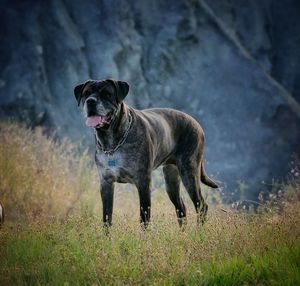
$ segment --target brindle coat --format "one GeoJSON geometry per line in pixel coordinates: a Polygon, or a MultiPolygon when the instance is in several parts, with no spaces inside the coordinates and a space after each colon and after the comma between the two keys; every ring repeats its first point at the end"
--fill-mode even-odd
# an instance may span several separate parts
{"type": "Polygon", "coordinates": [[[165,108],[157,108],[142,110],[137,110],[122,102],[129,90],[129,85],[125,82],[108,79],[101,81],[89,80],[75,87],[74,93],[79,105],[82,100],[86,117],[94,115],[102,115],[113,114],[112,120],[100,128],[95,128],[96,147],[95,158],[100,178],[100,189],[103,205],[103,220],[105,225],[111,225],[113,208],[114,182],[131,183],[137,187],[140,200],[140,220],[146,228],[150,220],[151,210],[151,172],[162,165],[168,195],[175,207],[180,226],[186,217],[186,209],[180,194],[179,188],[181,179],[193,203],[198,214],[198,221],[204,223],[208,207],[201,194],[200,181],[213,188],[219,187],[205,174],[203,162],[204,133],[198,122],[190,116],[177,110],[165,108]],[[121,141],[130,125],[128,136],[122,145],[109,157],[100,147],[106,150],[113,149],[121,141]],[[92,100],[96,103],[92,107],[88,101],[92,100]],[[131,119],[133,124],[128,124],[131,119]]]}

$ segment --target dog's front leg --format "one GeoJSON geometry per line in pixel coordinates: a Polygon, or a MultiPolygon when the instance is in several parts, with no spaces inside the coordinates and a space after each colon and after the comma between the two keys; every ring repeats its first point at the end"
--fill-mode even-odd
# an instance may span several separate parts
{"type": "Polygon", "coordinates": [[[138,190],[140,202],[140,221],[144,228],[147,228],[150,221],[151,213],[151,176],[141,179],[137,182],[136,181],[136,186],[138,190]]]}
{"type": "Polygon", "coordinates": [[[114,187],[114,183],[112,182],[110,182],[104,179],[102,179],[100,185],[100,191],[102,200],[103,210],[103,222],[105,227],[111,226],[112,222],[113,205],[114,187]]]}

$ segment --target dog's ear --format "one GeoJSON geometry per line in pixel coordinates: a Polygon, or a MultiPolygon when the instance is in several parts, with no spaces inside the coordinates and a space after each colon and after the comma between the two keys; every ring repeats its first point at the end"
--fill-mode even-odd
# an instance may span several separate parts
{"type": "Polygon", "coordinates": [[[129,91],[129,84],[127,82],[123,81],[117,81],[118,87],[119,87],[118,94],[118,98],[120,101],[121,102],[127,95],[129,91]]]}
{"type": "Polygon", "coordinates": [[[87,84],[91,82],[91,80],[87,80],[87,81],[81,84],[77,85],[74,89],[74,94],[77,101],[79,107],[81,101],[82,95],[82,93],[87,84]]]}
{"type": "Polygon", "coordinates": [[[127,95],[129,91],[129,84],[127,82],[123,81],[116,80],[110,79],[107,80],[107,81],[112,83],[114,86],[116,90],[117,99],[119,103],[123,101],[123,100],[127,95]]]}

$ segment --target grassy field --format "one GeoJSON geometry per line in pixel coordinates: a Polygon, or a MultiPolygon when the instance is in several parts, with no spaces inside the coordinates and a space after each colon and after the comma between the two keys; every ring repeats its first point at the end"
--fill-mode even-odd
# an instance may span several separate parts
{"type": "MultiPolygon", "coordinates": [[[[43,136],[41,130],[31,131],[15,124],[0,124],[0,199],[6,208],[7,220],[0,230],[0,285],[254,285],[300,285],[300,219],[299,182],[295,180],[283,188],[281,198],[262,207],[259,214],[240,212],[220,203],[210,207],[207,223],[202,228],[197,228],[195,215],[188,197],[183,196],[188,208],[188,222],[183,232],[179,229],[175,216],[175,212],[164,191],[160,173],[155,173],[155,189],[152,196],[153,204],[153,215],[151,227],[146,231],[142,230],[138,222],[138,198],[135,189],[125,186],[116,189],[113,225],[108,236],[104,232],[100,223],[101,204],[95,167],[91,162],[89,152],[83,152],[81,156],[77,155],[76,148],[67,142],[55,143],[43,136]]],[[[220,194],[212,190],[206,190],[207,201],[220,201],[220,194]]]]}

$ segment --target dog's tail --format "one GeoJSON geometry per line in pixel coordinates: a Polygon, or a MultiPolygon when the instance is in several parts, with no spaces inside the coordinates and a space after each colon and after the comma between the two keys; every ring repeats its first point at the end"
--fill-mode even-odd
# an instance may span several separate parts
{"type": "Polygon", "coordinates": [[[218,186],[213,180],[209,178],[205,171],[204,167],[204,163],[202,159],[201,164],[201,182],[213,188],[218,188],[218,186]]]}

